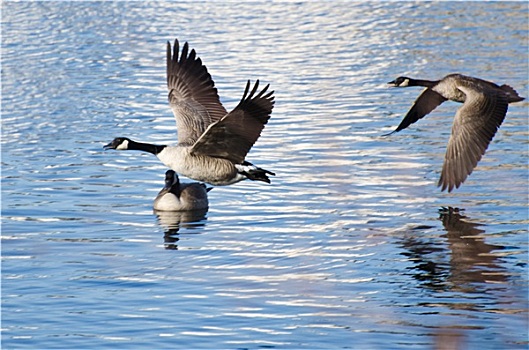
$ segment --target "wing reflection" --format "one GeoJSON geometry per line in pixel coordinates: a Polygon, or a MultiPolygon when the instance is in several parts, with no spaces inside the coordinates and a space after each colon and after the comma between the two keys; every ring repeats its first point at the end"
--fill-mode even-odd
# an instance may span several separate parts
{"type": "MultiPolygon", "coordinates": [[[[485,243],[484,229],[480,229],[483,225],[469,221],[467,217],[463,215],[459,209],[450,207],[439,210],[439,217],[447,234],[440,237],[447,239],[447,247],[437,241],[414,234],[407,238],[403,244],[407,251],[403,254],[416,264],[409,269],[415,270],[413,277],[421,282],[425,287],[436,290],[459,290],[473,293],[480,286],[475,283],[504,283],[508,276],[497,260],[500,255],[493,251],[504,249],[504,247],[485,243]]],[[[434,227],[422,226],[415,230],[430,229],[434,227]]]]}
{"type": "Polygon", "coordinates": [[[461,215],[460,211],[456,208],[445,208],[440,211],[440,218],[447,233],[448,245],[451,252],[450,264],[451,268],[450,279],[453,285],[462,287],[471,283],[484,283],[488,282],[497,283],[501,283],[506,281],[506,273],[497,262],[498,255],[491,252],[495,250],[500,250],[506,248],[504,247],[485,243],[484,230],[479,228],[480,224],[467,221],[465,216],[461,215]]]}
{"type": "Polygon", "coordinates": [[[157,217],[159,224],[164,230],[164,237],[165,249],[170,249],[177,250],[178,248],[177,242],[180,240],[178,236],[180,228],[185,228],[193,230],[205,226],[206,216],[208,209],[201,209],[203,210],[185,211],[166,211],[152,210],[157,217]]]}

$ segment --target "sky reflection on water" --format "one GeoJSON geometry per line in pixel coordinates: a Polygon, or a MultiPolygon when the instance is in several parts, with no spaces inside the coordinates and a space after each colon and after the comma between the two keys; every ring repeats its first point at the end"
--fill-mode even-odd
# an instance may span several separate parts
{"type": "Polygon", "coordinates": [[[452,119],[459,105],[447,103],[409,129],[386,138],[382,135],[394,129],[419,93],[419,89],[390,90],[384,84],[401,74],[434,79],[456,71],[511,85],[523,96],[529,96],[527,81],[527,7],[524,3],[506,2],[377,3],[239,3],[109,2],[104,5],[74,2],[11,2],[2,8],[2,343],[5,348],[366,348],[433,348],[437,342],[453,341],[471,349],[522,348],[527,347],[527,161],[527,101],[509,106],[507,117],[480,164],[461,188],[452,194],[440,193],[437,184],[452,119]],[[164,166],[151,154],[104,152],[101,147],[117,135],[148,142],[174,143],[176,134],[165,87],[165,42],[176,37],[191,44],[208,67],[228,111],[237,104],[248,78],[272,84],[277,101],[269,124],[247,158],[278,174],[269,185],[246,182],[210,191],[210,210],[193,216],[152,212],[152,202],[163,184],[164,166]]]}

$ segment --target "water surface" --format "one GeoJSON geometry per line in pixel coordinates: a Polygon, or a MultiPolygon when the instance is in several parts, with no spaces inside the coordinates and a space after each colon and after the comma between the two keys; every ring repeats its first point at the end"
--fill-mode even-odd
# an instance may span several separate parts
{"type": "Polygon", "coordinates": [[[528,4],[521,2],[486,2],[396,3],[384,2],[252,3],[94,2],[8,2],[3,4],[2,35],[2,348],[124,348],[281,348],[423,349],[453,341],[468,349],[527,348],[528,102],[509,105],[508,115],[478,167],[461,188],[448,195],[436,188],[453,117],[459,105],[449,102],[406,130],[387,138],[381,136],[396,127],[421,89],[388,89],[385,84],[401,74],[434,80],[454,71],[512,85],[522,96],[528,97],[528,4]],[[176,143],[176,134],[165,85],[165,42],[177,38],[191,43],[213,76],[222,101],[229,111],[240,101],[247,79],[270,83],[277,99],[272,118],[246,159],[277,174],[270,185],[248,181],[210,191],[210,210],[197,216],[153,213],[152,201],[163,185],[165,167],[151,154],[103,151],[102,146],[118,135],[153,143],[176,143]]]}

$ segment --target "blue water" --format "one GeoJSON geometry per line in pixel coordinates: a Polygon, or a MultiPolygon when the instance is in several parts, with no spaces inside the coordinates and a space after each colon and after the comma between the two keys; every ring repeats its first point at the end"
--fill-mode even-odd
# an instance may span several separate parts
{"type": "Polygon", "coordinates": [[[68,2],[3,2],[2,11],[2,349],[179,349],[212,348],[240,349],[275,348],[432,349],[442,345],[470,349],[525,349],[528,345],[528,102],[511,104],[505,120],[481,162],[462,187],[449,195],[436,188],[453,118],[459,104],[448,102],[408,129],[390,137],[380,136],[395,129],[421,89],[389,89],[385,83],[401,75],[435,80],[453,71],[511,85],[523,96],[528,97],[528,5],[524,2],[441,2],[437,3],[345,2],[285,3],[68,2]],[[155,215],[152,201],[163,185],[165,167],[151,154],[102,150],[116,135],[159,144],[176,142],[174,119],[168,106],[165,82],[165,43],[176,39],[189,42],[208,67],[228,111],[238,103],[248,79],[270,83],[277,97],[271,120],[246,159],[277,174],[270,185],[248,181],[210,191],[210,210],[197,218],[181,214],[155,215]]]}

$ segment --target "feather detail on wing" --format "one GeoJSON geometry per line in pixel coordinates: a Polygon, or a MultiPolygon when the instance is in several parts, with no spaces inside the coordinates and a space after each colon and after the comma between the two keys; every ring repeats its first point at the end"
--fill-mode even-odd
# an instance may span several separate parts
{"type": "Polygon", "coordinates": [[[428,114],[447,99],[438,93],[427,87],[415,101],[413,105],[399,125],[394,131],[386,135],[389,135],[402,130],[406,128],[410,125],[414,123],[428,114]]]}
{"type": "Polygon", "coordinates": [[[259,80],[257,80],[250,93],[250,81],[248,81],[244,94],[240,102],[235,109],[220,120],[210,125],[206,131],[197,141],[193,146],[192,151],[194,153],[227,159],[236,164],[242,163],[250,149],[259,137],[264,127],[268,121],[274,105],[274,100],[273,91],[268,92],[269,85],[256,94],[259,84],[259,80]]]}
{"type": "Polygon", "coordinates": [[[191,145],[199,138],[209,125],[219,120],[227,114],[227,112],[220,102],[217,90],[211,77],[206,68],[202,63],[201,59],[197,57],[194,48],[190,52],[187,41],[183,47],[179,58],[179,43],[176,39],[172,50],[169,41],[167,44],[167,82],[169,93],[168,97],[171,108],[175,117],[178,131],[179,144],[184,145],[191,145]]]}
{"type": "Polygon", "coordinates": [[[507,95],[494,90],[482,92],[463,86],[457,87],[466,94],[466,100],[462,107],[457,111],[452,128],[452,133],[448,144],[440,179],[438,184],[443,192],[446,188],[450,193],[454,187],[458,188],[471,173],[485,152],[492,139],[505,118],[508,106],[507,95]]]}

